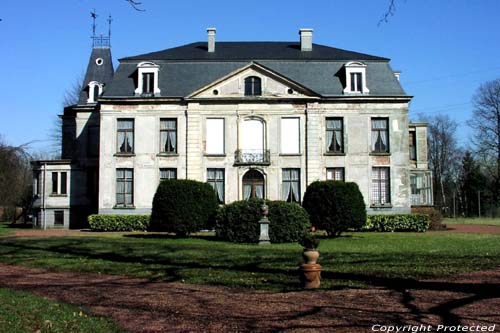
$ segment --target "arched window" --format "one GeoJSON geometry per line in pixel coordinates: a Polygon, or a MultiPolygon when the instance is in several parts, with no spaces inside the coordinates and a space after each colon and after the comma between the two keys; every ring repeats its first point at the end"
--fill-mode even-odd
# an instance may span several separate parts
{"type": "Polygon", "coordinates": [[[264,199],[264,183],[265,183],[263,175],[259,171],[252,169],[245,173],[243,177],[243,197],[245,201],[251,198],[255,198],[264,199]]]}
{"type": "Polygon", "coordinates": [[[245,96],[259,96],[262,94],[261,87],[261,79],[258,77],[254,76],[250,76],[250,77],[245,78],[245,96]]]}

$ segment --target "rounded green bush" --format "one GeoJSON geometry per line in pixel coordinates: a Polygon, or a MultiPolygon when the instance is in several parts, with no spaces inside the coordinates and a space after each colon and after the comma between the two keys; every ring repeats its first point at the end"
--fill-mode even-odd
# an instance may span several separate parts
{"type": "Polygon", "coordinates": [[[310,218],[311,224],[318,229],[326,231],[329,236],[340,236],[341,233],[351,229],[361,229],[366,222],[367,217],[365,204],[361,193],[356,183],[351,182],[329,181],[317,181],[312,183],[307,187],[303,202],[303,206],[308,213],[310,218]]]}
{"type": "Polygon", "coordinates": [[[197,231],[210,228],[216,214],[218,206],[217,198],[213,189],[209,184],[192,180],[165,180],[160,183],[154,197],[150,224],[148,230],[155,231],[162,231],[175,233],[179,236],[185,236],[197,231]]]}
{"type": "MultiPolygon", "coordinates": [[[[260,232],[259,220],[262,218],[260,209],[265,200],[259,199],[251,199],[247,201],[240,201],[234,202],[223,207],[219,212],[216,225],[216,233],[218,237],[232,242],[241,243],[258,243],[260,232]]],[[[269,227],[269,235],[271,243],[297,242],[310,226],[309,219],[304,209],[295,203],[289,203],[282,201],[265,201],[269,208],[269,212],[268,217],[270,222],[269,227]]]]}

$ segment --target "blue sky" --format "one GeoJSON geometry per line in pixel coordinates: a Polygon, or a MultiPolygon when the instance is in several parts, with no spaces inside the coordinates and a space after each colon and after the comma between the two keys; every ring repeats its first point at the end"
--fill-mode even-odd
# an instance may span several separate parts
{"type": "Polygon", "coordinates": [[[123,0],[3,0],[0,20],[0,61],[3,65],[0,86],[1,107],[0,134],[9,144],[17,145],[40,139],[32,147],[39,150],[48,149],[47,134],[53,126],[54,117],[61,113],[64,92],[70,88],[85,70],[90,52],[91,19],[90,12],[94,7],[99,16],[97,32],[107,33],[107,14],[113,15],[112,40],[112,53],[116,66],[118,58],[169,48],[197,41],[206,41],[206,27],[217,27],[217,41],[298,41],[298,28],[313,27],[315,43],[391,58],[392,69],[402,70],[401,82],[408,94],[415,96],[411,104],[411,117],[415,118],[418,113],[431,114],[441,113],[449,115],[459,123],[460,142],[465,145],[470,132],[466,124],[472,113],[471,97],[481,83],[500,77],[500,0],[455,0],[451,1],[421,0],[396,0],[396,11],[386,24],[376,25],[388,7],[388,1],[317,0],[305,1],[290,0],[218,1],[184,1],[142,0],[144,12],[136,12],[123,0]]]}

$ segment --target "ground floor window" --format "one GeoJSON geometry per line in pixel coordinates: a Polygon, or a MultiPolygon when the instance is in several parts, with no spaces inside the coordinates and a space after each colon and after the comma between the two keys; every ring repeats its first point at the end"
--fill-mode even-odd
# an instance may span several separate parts
{"type": "Polygon", "coordinates": [[[123,207],[133,206],[133,188],[134,184],[133,173],[133,169],[117,169],[116,174],[116,205],[123,207]]]}
{"type": "Polygon", "coordinates": [[[243,177],[243,197],[246,201],[251,198],[257,198],[264,199],[264,178],[261,172],[254,170],[248,170],[243,177]]]}
{"type": "Polygon", "coordinates": [[[300,202],[300,169],[282,169],[282,200],[289,202],[300,202]]]}
{"type": "Polygon", "coordinates": [[[326,171],[326,178],[327,180],[344,181],[345,179],[344,172],[344,168],[342,167],[338,167],[334,168],[327,168],[326,171]]]}
{"type": "Polygon", "coordinates": [[[430,172],[416,172],[411,174],[410,175],[411,199],[411,205],[433,205],[432,190],[432,178],[430,172]]]}
{"type": "Polygon", "coordinates": [[[379,205],[385,205],[391,203],[390,190],[390,167],[372,167],[372,177],[371,200],[371,204],[376,206],[379,205]]]}
{"type": "Polygon", "coordinates": [[[55,212],[54,210],[54,226],[64,226],[64,211],[60,210],[56,210],[55,212]]]}
{"type": "Polygon", "coordinates": [[[225,174],[225,170],[223,169],[209,169],[211,168],[207,169],[207,181],[214,189],[216,193],[219,203],[222,204],[224,203],[225,186],[225,180],[224,178],[225,174]]]}
{"type": "Polygon", "coordinates": [[[173,168],[161,168],[160,171],[160,180],[166,180],[177,179],[177,169],[173,168]]]}

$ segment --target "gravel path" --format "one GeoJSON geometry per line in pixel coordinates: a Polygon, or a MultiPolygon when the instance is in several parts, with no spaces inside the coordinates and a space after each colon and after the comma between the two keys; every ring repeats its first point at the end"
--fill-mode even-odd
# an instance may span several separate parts
{"type": "Polygon", "coordinates": [[[65,272],[52,272],[47,270],[0,264],[0,287],[24,290],[52,299],[79,306],[94,314],[111,317],[114,321],[130,332],[353,332],[372,332],[373,325],[443,325],[491,325],[496,324],[496,331],[500,331],[500,270],[473,273],[448,279],[422,281],[387,279],[374,282],[380,286],[366,290],[349,289],[326,291],[312,291],[280,293],[245,291],[178,283],[161,283],[119,276],[65,272]]]}

